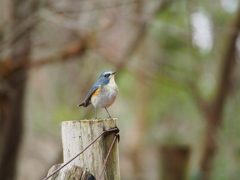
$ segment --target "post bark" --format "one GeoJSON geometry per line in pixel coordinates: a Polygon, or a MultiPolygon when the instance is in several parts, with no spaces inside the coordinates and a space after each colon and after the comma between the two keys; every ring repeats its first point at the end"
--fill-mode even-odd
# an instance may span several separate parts
{"type": "MultiPolygon", "coordinates": [[[[106,119],[86,120],[66,121],[62,122],[62,132],[63,154],[63,159],[65,163],[75,156],[93,140],[100,135],[102,131],[117,127],[117,119],[106,119]]],[[[106,156],[111,144],[113,139],[114,139],[115,133],[110,133],[103,136],[98,140],[84,152],[69,164],[73,165],[78,166],[85,169],[91,173],[97,180],[100,175],[106,156]]],[[[107,162],[105,170],[103,175],[102,180],[120,180],[119,161],[118,143],[114,143],[113,147],[107,162]]]]}
{"type": "MultiPolygon", "coordinates": [[[[93,175],[86,171],[82,168],[77,166],[72,165],[68,165],[63,169],[61,170],[57,173],[50,177],[48,180],[77,180],[75,179],[82,180],[96,180],[93,175]]],[[[51,175],[56,170],[62,166],[64,164],[58,164],[53,166],[49,169],[48,174],[47,176],[51,175]]]]}

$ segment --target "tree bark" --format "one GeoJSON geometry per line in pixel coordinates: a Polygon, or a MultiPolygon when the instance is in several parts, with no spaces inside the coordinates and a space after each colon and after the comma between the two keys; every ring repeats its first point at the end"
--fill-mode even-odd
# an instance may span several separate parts
{"type": "Polygon", "coordinates": [[[211,112],[206,115],[207,124],[206,122],[206,128],[204,140],[202,158],[200,163],[201,173],[201,179],[204,180],[208,180],[211,178],[211,174],[213,162],[217,150],[217,146],[216,141],[218,129],[219,129],[222,121],[222,119],[219,113],[217,113],[211,112]]]}
{"type": "Polygon", "coordinates": [[[225,103],[231,88],[231,80],[232,74],[234,70],[234,66],[236,62],[236,54],[237,52],[236,43],[240,29],[240,10],[239,8],[235,20],[230,28],[231,32],[227,36],[228,40],[226,44],[226,48],[224,53],[222,57],[222,64],[220,72],[218,85],[216,95],[215,97],[208,107],[205,112],[206,120],[207,120],[206,125],[206,131],[204,139],[203,150],[200,167],[201,169],[201,180],[208,180],[212,177],[210,173],[212,169],[213,162],[216,152],[217,148],[216,139],[218,131],[221,126],[222,121],[223,117],[223,111],[225,103]]]}
{"type": "Polygon", "coordinates": [[[162,158],[161,163],[161,179],[166,180],[185,180],[187,179],[188,163],[190,156],[190,148],[188,147],[172,145],[167,145],[165,146],[161,146],[160,149],[160,153],[162,158]]]}
{"type": "MultiPolygon", "coordinates": [[[[13,73],[9,72],[10,76],[5,79],[1,80],[0,101],[0,123],[1,121],[0,134],[1,137],[0,142],[0,179],[3,180],[7,179],[11,180],[16,178],[16,165],[19,148],[23,131],[23,122],[24,100],[27,78],[27,71],[26,67],[22,66],[17,71],[13,73]]],[[[23,32],[20,37],[12,42],[10,46],[11,54],[11,60],[10,65],[22,64],[22,65],[29,62],[30,46],[30,28],[23,32]]],[[[35,10],[37,5],[36,0],[16,0],[12,2],[12,22],[11,26],[13,36],[18,31],[18,27],[30,16],[32,15],[35,10]]],[[[9,70],[11,71],[11,67],[9,70]]]]}

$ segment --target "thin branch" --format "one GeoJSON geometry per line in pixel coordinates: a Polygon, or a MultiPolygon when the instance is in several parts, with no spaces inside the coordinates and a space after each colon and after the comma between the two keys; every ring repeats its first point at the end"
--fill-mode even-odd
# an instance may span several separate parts
{"type": "MultiPolygon", "coordinates": [[[[78,2],[76,3],[72,2],[71,4],[72,6],[70,8],[66,9],[66,7],[62,8],[64,6],[54,7],[47,1],[46,1],[47,3],[45,5],[47,8],[54,12],[55,11],[57,13],[65,12],[70,13],[88,13],[94,11],[104,10],[112,8],[116,8],[126,6],[128,6],[132,4],[138,4],[139,2],[139,0],[131,0],[133,1],[129,1],[120,3],[117,1],[112,1],[112,3],[106,3],[103,5],[96,7],[86,9],[88,8],[86,8],[79,10],[78,6],[79,7],[82,7],[84,1],[78,2]]],[[[151,0],[151,2],[157,1],[159,0],[151,0]]],[[[146,0],[144,1],[148,1],[150,0],[146,0]]],[[[86,1],[88,0],[84,0],[86,1]]],[[[61,3],[60,1],[59,3],[61,3]]]]}
{"type": "Polygon", "coordinates": [[[12,74],[16,73],[21,69],[27,67],[28,69],[33,68],[38,68],[44,66],[44,65],[62,61],[62,62],[71,60],[68,58],[73,57],[78,55],[82,55],[85,53],[86,47],[86,43],[83,41],[79,40],[68,45],[59,53],[60,55],[55,56],[55,55],[45,58],[34,61],[30,61],[30,62],[26,64],[25,62],[21,61],[17,62],[12,60],[13,59],[7,59],[5,60],[0,62],[0,79],[2,80],[12,75],[12,74]]]}
{"type": "MultiPolygon", "coordinates": [[[[149,22],[148,21],[144,21],[146,22],[143,22],[139,25],[138,30],[135,37],[134,37],[127,50],[124,54],[125,59],[126,59],[132,55],[132,54],[137,48],[142,40],[143,40],[147,33],[147,26],[149,22]]],[[[157,14],[158,16],[158,13],[163,11],[163,9],[164,9],[170,5],[171,1],[172,0],[163,0],[153,12],[152,15],[152,16],[154,19],[157,14]]]]}
{"type": "Polygon", "coordinates": [[[61,51],[60,50],[60,55],[50,57],[42,59],[35,61],[30,61],[32,62],[27,65],[30,68],[38,68],[47,64],[53,63],[61,61],[63,62],[65,61],[69,61],[69,59],[67,58],[73,57],[79,55],[83,55],[86,49],[85,44],[83,42],[79,41],[75,42],[73,42],[66,47],[61,51]]]}
{"type": "MultiPolygon", "coordinates": [[[[138,27],[135,34],[136,34],[130,41],[128,45],[128,47],[121,57],[112,57],[114,56],[110,54],[112,53],[108,53],[101,50],[101,45],[97,44],[99,45],[92,46],[92,49],[106,60],[111,63],[115,65],[119,68],[126,67],[126,64],[129,63],[128,59],[135,51],[139,46],[140,43],[141,45],[141,41],[144,40],[145,37],[147,33],[147,29],[149,22],[153,19],[161,12],[171,4],[172,0],[164,0],[160,3],[159,3],[157,7],[153,10],[152,15],[151,14],[152,19],[148,19],[148,21],[138,21],[138,27]]],[[[137,10],[141,9],[142,8],[138,7],[137,10]]],[[[138,19],[140,15],[138,14],[138,19]]]]}

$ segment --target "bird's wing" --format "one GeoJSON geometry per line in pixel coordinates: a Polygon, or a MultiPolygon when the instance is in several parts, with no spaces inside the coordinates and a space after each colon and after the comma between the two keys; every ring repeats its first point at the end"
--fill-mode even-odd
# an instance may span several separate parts
{"type": "Polygon", "coordinates": [[[100,86],[101,85],[95,84],[91,89],[88,94],[84,101],[76,106],[82,106],[86,107],[90,105],[91,103],[91,98],[94,93],[97,93],[100,86]]]}

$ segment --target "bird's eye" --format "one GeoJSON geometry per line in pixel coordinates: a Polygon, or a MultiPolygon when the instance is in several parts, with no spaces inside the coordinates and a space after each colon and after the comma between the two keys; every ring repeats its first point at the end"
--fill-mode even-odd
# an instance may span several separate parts
{"type": "Polygon", "coordinates": [[[110,74],[105,74],[104,77],[109,77],[110,74]]]}

